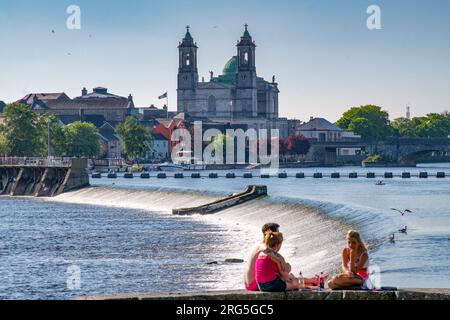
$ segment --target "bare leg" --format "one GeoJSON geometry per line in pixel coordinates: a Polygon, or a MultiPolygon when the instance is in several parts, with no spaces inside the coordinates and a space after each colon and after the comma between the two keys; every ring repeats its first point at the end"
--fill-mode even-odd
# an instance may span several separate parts
{"type": "Polygon", "coordinates": [[[341,275],[333,276],[333,278],[328,282],[328,286],[332,289],[343,289],[362,286],[364,282],[360,277],[352,275],[342,274],[341,275]]]}

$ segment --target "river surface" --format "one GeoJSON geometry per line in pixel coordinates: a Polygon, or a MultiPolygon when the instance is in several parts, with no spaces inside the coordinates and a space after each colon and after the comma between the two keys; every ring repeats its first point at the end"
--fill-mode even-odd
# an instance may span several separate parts
{"type": "Polygon", "coordinates": [[[292,264],[296,272],[313,275],[317,272],[339,272],[340,252],[345,244],[345,232],[351,228],[359,230],[369,246],[373,276],[384,286],[450,288],[450,178],[372,179],[348,179],[348,173],[355,171],[363,175],[369,171],[375,171],[379,177],[387,170],[399,175],[404,171],[409,171],[416,177],[419,171],[428,171],[431,175],[443,170],[450,177],[450,164],[433,164],[415,168],[368,169],[353,167],[326,169],[288,169],[289,178],[217,179],[142,179],[91,180],[92,188],[69,193],[50,199],[0,197],[0,299],[68,299],[86,295],[145,292],[196,291],[232,289],[241,289],[243,264],[230,264],[223,261],[231,258],[246,259],[248,252],[261,238],[260,227],[264,222],[280,222],[286,240],[281,252],[292,264]],[[198,205],[228,194],[242,191],[249,184],[264,184],[268,186],[269,197],[209,216],[175,217],[170,214],[171,209],[198,205]],[[323,172],[325,176],[335,171],[342,173],[342,179],[315,179],[308,177],[317,171],[323,172]],[[408,235],[396,234],[396,243],[388,241],[389,235],[408,225],[408,235]],[[403,217],[390,208],[409,209],[414,212],[403,217]],[[307,179],[295,179],[295,172],[306,172],[307,179]],[[376,180],[386,181],[384,186],[376,186],[376,180]]]}

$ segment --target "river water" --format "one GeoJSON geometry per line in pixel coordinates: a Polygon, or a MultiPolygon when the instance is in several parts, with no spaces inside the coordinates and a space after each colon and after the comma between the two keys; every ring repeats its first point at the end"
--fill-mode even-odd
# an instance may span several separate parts
{"type": "MultiPolygon", "coordinates": [[[[327,175],[335,171],[342,172],[342,179],[297,179],[293,177],[286,179],[271,178],[235,179],[142,179],[92,180],[92,188],[69,193],[50,199],[0,197],[0,299],[68,299],[86,295],[145,292],[194,291],[236,289],[242,288],[242,272],[244,264],[232,264],[223,262],[231,258],[245,259],[249,250],[261,239],[260,228],[264,222],[279,222],[286,239],[282,251],[296,270],[310,276],[320,271],[338,272],[340,263],[340,252],[345,244],[345,232],[351,228],[359,230],[369,245],[372,268],[379,271],[376,275],[382,286],[450,288],[450,179],[386,178],[384,186],[377,186],[374,180],[364,178],[352,179],[343,176],[355,171],[365,175],[368,169],[347,167],[336,169],[306,169],[286,170],[291,177],[301,170],[309,177],[317,170],[327,175]],[[173,208],[195,206],[228,194],[242,191],[249,184],[264,184],[268,186],[269,197],[209,216],[176,217],[169,214],[173,208]],[[408,225],[408,235],[397,234],[395,243],[389,243],[388,235],[408,225]],[[76,287],[67,284],[68,279],[73,279],[73,268],[80,271],[76,287]],[[390,209],[410,209],[413,213],[403,217],[390,209]]],[[[434,164],[416,168],[403,169],[395,168],[369,170],[381,175],[387,170],[399,175],[404,169],[415,175],[420,171],[428,171],[431,175],[441,170],[450,175],[450,164],[434,164]]]]}

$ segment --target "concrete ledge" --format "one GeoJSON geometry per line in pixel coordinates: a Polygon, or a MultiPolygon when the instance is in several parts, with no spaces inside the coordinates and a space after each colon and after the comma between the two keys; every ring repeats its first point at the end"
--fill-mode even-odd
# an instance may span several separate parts
{"type": "Polygon", "coordinates": [[[400,289],[395,291],[333,291],[329,290],[319,291],[306,291],[282,293],[267,293],[239,291],[226,291],[195,293],[164,293],[160,294],[156,293],[129,294],[108,296],[89,296],[81,297],[77,300],[157,300],[155,301],[163,300],[170,301],[185,300],[196,301],[213,300],[233,301],[231,300],[250,301],[270,301],[285,300],[294,301],[317,300],[450,300],[450,289],[412,289],[404,290],[400,289]]]}

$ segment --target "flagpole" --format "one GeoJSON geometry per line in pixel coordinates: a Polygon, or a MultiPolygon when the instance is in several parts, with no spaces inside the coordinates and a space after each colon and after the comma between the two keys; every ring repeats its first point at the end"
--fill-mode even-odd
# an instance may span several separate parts
{"type": "Polygon", "coordinates": [[[168,120],[169,116],[169,98],[168,93],[167,91],[166,98],[166,104],[167,108],[166,113],[166,117],[168,120]]]}

